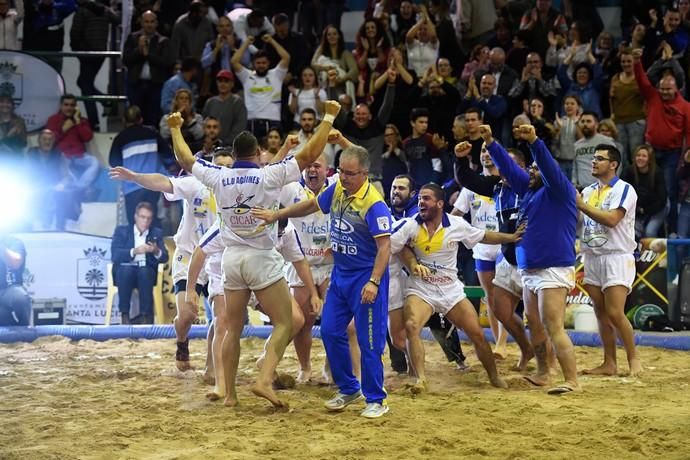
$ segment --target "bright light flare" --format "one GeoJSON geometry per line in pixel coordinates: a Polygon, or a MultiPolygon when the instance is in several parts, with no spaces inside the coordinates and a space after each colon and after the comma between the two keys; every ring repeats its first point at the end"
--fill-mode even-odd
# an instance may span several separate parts
{"type": "Polygon", "coordinates": [[[2,166],[0,169],[0,230],[12,230],[17,226],[25,222],[30,212],[30,197],[31,191],[30,187],[26,184],[25,179],[18,171],[2,166]]]}

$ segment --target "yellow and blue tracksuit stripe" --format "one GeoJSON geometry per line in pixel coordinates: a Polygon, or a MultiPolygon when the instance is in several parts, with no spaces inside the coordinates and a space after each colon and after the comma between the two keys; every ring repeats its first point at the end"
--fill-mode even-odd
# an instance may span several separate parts
{"type": "Polygon", "coordinates": [[[316,198],[322,212],[330,215],[330,234],[334,265],[322,315],[321,333],[334,380],[342,394],[354,394],[361,389],[368,403],[383,403],[387,395],[383,387],[383,366],[382,357],[386,342],[389,276],[387,268],[381,279],[376,299],[372,304],[361,304],[361,291],[370,278],[377,252],[376,238],[389,236],[391,232],[391,214],[380,195],[367,180],[355,194],[348,195],[339,181],[330,186],[316,198]],[[353,373],[346,329],[353,316],[361,355],[362,383],[358,382],[353,373]]]}

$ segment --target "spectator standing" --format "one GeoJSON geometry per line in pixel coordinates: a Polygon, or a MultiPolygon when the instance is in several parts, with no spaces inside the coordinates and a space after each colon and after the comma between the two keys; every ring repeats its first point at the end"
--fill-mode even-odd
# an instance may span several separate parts
{"type": "Polygon", "coordinates": [[[643,143],[646,122],[645,118],[644,99],[638,87],[633,68],[633,56],[629,50],[625,50],[619,54],[622,71],[613,76],[610,87],[609,99],[611,116],[615,121],[619,135],[619,140],[622,146],[623,165],[628,165],[632,163],[631,153],[635,148],[643,143]]]}
{"type": "Polygon", "coordinates": [[[390,18],[391,28],[393,35],[394,42],[396,45],[404,42],[408,32],[416,23],[415,10],[413,4],[410,0],[401,1],[398,9],[394,11],[390,18]]]}
{"type": "Polygon", "coordinates": [[[668,219],[669,233],[675,233],[676,229],[678,213],[677,209],[679,188],[676,173],[684,141],[688,136],[690,125],[690,104],[679,94],[675,80],[672,76],[667,76],[661,79],[658,86],[658,90],[652,86],[640,62],[642,51],[636,48],[633,52],[634,64],[634,75],[641,93],[646,103],[648,121],[645,134],[645,140],[654,148],[656,163],[663,169],[670,205],[670,209],[668,219]]]}
{"type": "Polygon", "coordinates": [[[324,109],[324,103],[327,97],[325,90],[319,88],[318,83],[314,69],[308,66],[302,70],[299,88],[296,88],[292,85],[288,87],[290,94],[288,103],[290,112],[293,116],[293,121],[292,125],[299,125],[302,112],[308,108],[313,110],[318,120],[321,119],[324,109]]]}
{"type": "Polygon", "coordinates": [[[583,137],[576,141],[574,145],[575,151],[575,158],[573,164],[573,169],[572,182],[578,188],[583,188],[592,184],[597,181],[592,175],[592,165],[593,157],[598,145],[602,144],[615,146],[614,140],[609,137],[599,134],[597,130],[599,121],[597,115],[593,112],[583,112],[579,119],[580,129],[583,137]]]}
{"type": "MultiPolygon", "coordinates": [[[[24,29],[22,45],[23,50],[48,51],[62,52],[64,45],[64,20],[77,10],[76,0],[52,0],[26,1],[22,0],[25,10],[24,29]]],[[[60,73],[62,69],[62,57],[43,57],[46,61],[60,73]]]]}
{"type": "Polygon", "coordinates": [[[527,41],[526,43],[529,49],[537,53],[544,59],[549,44],[548,37],[548,31],[556,30],[564,34],[567,33],[567,23],[565,17],[552,7],[552,0],[536,0],[536,6],[525,12],[521,19],[520,26],[520,30],[524,30],[528,32],[527,41]]]}
{"type": "Polygon", "coordinates": [[[555,131],[552,151],[566,177],[572,178],[572,165],[575,155],[574,144],[582,135],[579,129],[579,121],[582,110],[580,99],[576,96],[572,95],[564,97],[563,108],[564,116],[560,116],[557,112],[554,125],[555,131]]]}
{"type": "MultiPolygon", "coordinates": [[[[169,144],[152,127],[144,125],[143,116],[139,107],[132,105],[126,111],[124,117],[125,128],[113,140],[109,155],[109,163],[111,167],[122,166],[135,172],[148,174],[164,172],[164,165],[170,165],[174,162],[169,144]]],[[[158,215],[157,206],[161,193],[146,189],[134,182],[124,181],[122,187],[125,199],[126,214],[130,225],[134,224],[135,210],[138,204],[145,201],[152,205],[154,219],[158,215]]]]}
{"type": "Polygon", "coordinates": [[[82,195],[90,188],[97,177],[99,172],[99,162],[96,157],[88,153],[86,144],[93,138],[93,133],[88,119],[82,118],[78,108],[76,97],[70,94],[64,94],[60,100],[60,108],[59,112],[51,116],[46,123],[46,127],[55,133],[58,150],[62,152],[68,160],[69,168],[75,179],[74,184],[82,195]]]}
{"type": "MultiPolygon", "coordinates": [[[[73,51],[108,51],[109,28],[111,24],[120,25],[121,19],[119,14],[99,1],[87,0],[78,0],[79,6],[73,18],[70,33],[70,46],[73,51]]],[[[99,96],[103,94],[95,87],[95,81],[105,59],[104,57],[79,57],[79,75],[77,79],[77,84],[83,96],[99,96]]],[[[99,130],[99,118],[95,101],[86,101],[84,104],[88,118],[91,123],[91,128],[97,131],[99,130]]]]}
{"type": "MultiPolygon", "coordinates": [[[[290,61],[287,75],[284,82],[290,82],[294,79],[298,78],[304,68],[309,65],[311,58],[313,49],[301,33],[295,32],[291,30],[289,17],[283,13],[279,13],[273,17],[273,26],[276,32],[273,36],[274,40],[284,48],[290,56],[290,61]]],[[[279,62],[281,58],[274,47],[268,47],[266,51],[272,64],[279,62]]]]}
{"type": "Polygon", "coordinates": [[[151,11],[146,11],[140,17],[141,29],[129,35],[125,43],[123,54],[123,64],[128,67],[127,78],[127,92],[130,104],[140,107],[144,124],[155,126],[161,116],[161,94],[163,85],[170,75],[174,63],[169,54],[169,40],[157,32],[158,23],[156,14],[151,11]]]}
{"type": "Polygon", "coordinates": [[[656,164],[654,160],[654,152],[652,147],[646,144],[642,144],[635,149],[633,157],[633,164],[624,169],[621,179],[631,184],[635,190],[638,197],[635,218],[635,233],[638,240],[643,237],[656,238],[663,226],[666,216],[667,194],[663,171],[656,164]]]}
{"type": "Polygon", "coordinates": [[[346,94],[351,98],[350,105],[355,99],[355,85],[357,84],[359,71],[355,59],[351,52],[346,49],[343,35],[339,29],[331,25],[324,29],[320,43],[313,56],[311,62],[312,66],[319,74],[319,78],[323,86],[329,83],[327,75],[329,70],[334,70],[336,74],[333,89],[336,92],[332,95],[337,100],[342,94],[346,94]]]}
{"type": "Polygon", "coordinates": [[[493,74],[487,73],[481,77],[479,88],[477,87],[474,74],[470,78],[468,89],[464,99],[461,111],[463,111],[467,108],[472,107],[478,108],[482,113],[483,122],[490,125],[494,133],[498,136],[502,136],[504,122],[508,107],[506,99],[499,95],[494,94],[496,87],[496,80],[493,74]]]}
{"type": "MultiPolygon", "coordinates": [[[[218,94],[218,90],[212,77],[222,70],[232,71],[231,60],[232,56],[241,43],[239,39],[235,33],[232,21],[226,16],[221,16],[218,21],[217,28],[218,33],[214,41],[206,43],[201,58],[201,65],[203,69],[202,95],[218,94]]],[[[242,57],[241,61],[243,65],[249,66],[251,62],[251,56],[248,49],[242,57]]]]}
{"type": "Polygon", "coordinates": [[[475,77],[476,81],[481,81],[482,77],[487,74],[492,74],[496,81],[496,86],[494,87],[493,94],[501,96],[507,100],[509,91],[518,79],[518,74],[510,67],[506,65],[506,55],[504,50],[498,46],[490,50],[488,65],[488,69],[480,69],[475,72],[475,77]]]}
{"type": "Polygon", "coordinates": [[[228,70],[220,70],[216,76],[216,85],[218,89],[218,95],[210,98],[206,101],[202,112],[204,118],[211,117],[217,119],[220,124],[220,133],[219,137],[224,145],[232,145],[234,138],[247,127],[247,110],[243,100],[237,95],[232,93],[234,82],[234,75],[228,70]]]}
{"type": "Polygon", "coordinates": [[[383,190],[387,193],[386,197],[390,198],[390,191],[394,180],[397,176],[407,174],[408,170],[407,160],[402,149],[402,143],[398,128],[392,124],[386,124],[384,135],[385,150],[382,156],[382,184],[383,190]]]}
{"type": "Polygon", "coordinates": [[[419,21],[409,30],[406,36],[407,59],[408,67],[414,71],[417,76],[424,75],[428,68],[433,67],[436,62],[438,56],[439,44],[434,24],[429,17],[426,8],[422,8],[422,10],[419,21]]]}
{"type": "Polygon", "coordinates": [[[444,142],[437,134],[433,135],[427,132],[428,128],[429,111],[423,108],[416,108],[411,111],[410,117],[410,121],[412,128],[412,132],[411,136],[404,140],[402,149],[408,164],[409,171],[416,184],[426,184],[433,182],[440,184],[442,180],[443,166],[439,150],[444,142]]]}
{"type": "Polygon", "coordinates": [[[235,52],[231,61],[235,74],[242,84],[244,92],[244,99],[247,109],[247,128],[259,139],[265,136],[270,128],[279,126],[281,119],[281,100],[282,84],[287,73],[290,60],[290,56],[284,48],[270,35],[264,34],[261,38],[263,42],[270,44],[282,58],[275,67],[271,68],[268,56],[264,50],[253,55],[254,72],[241,65],[241,58],[245,51],[254,41],[254,37],[250,36],[243,42],[239,49],[235,52]]]}
{"type": "Polygon", "coordinates": [[[485,44],[494,36],[494,28],[497,18],[496,8],[494,2],[482,0],[461,0],[462,5],[460,22],[462,37],[462,45],[465,50],[469,50],[478,44],[485,44]]]}
{"type": "Polygon", "coordinates": [[[509,96],[512,100],[512,112],[515,113],[527,112],[526,102],[538,97],[544,101],[547,113],[550,113],[555,97],[559,95],[560,85],[558,80],[555,76],[551,78],[543,75],[543,62],[540,56],[536,52],[531,52],[527,55],[526,64],[523,69],[521,79],[515,83],[509,92],[509,96]]]}
{"type": "Polygon", "coordinates": [[[568,57],[558,70],[558,77],[564,95],[576,95],[580,98],[582,105],[584,111],[591,111],[597,114],[598,118],[602,116],[602,111],[600,105],[600,94],[603,83],[603,77],[601,67],[596,61],[590,50],[588,54],[591,63],[581,63],[574,67],[572,80],[567,73],[568,57]]]}
{"type": "Polygon", "coordinates": [[[188,12],[180,16],[175,23],[172,30],[171,41],[171,57],[177,61],[181,61],[185,58],[190,56],[200,60],[206,44],[214,40],[214,27],[212,23],[205,13],[205,6],[201,0],[194,0],[191,4],[188,12]]]}
{"type": "Polygon", "coordinates": [[[15,0],[15,8],[11,8],[11,0],[0,0],[0,49],[16,50],[20,50],[21,48],[18,38],[19,25],[24,18],[24,0],[15,0]]]}
{"type": "MultiPolygon", "coordinates": [[[[452,133],[451,129],[456,110],[461,100],[460,95],[455,87],[437,77],[429,80],[427,87],[427,94],[418,99],[418,107],[423,107],[427,109],[429,113],[428,118],[430,133],[437,133],[445,139],[452,139],[452,133]]],[[[409,102],[414,105],[414,100],[409,102]]],[[[420,186],[424,184],[420,182],[420,186]]]]}
{"type": "Polygon", "coordinates": [[[183,59],[180,71],[164,82],[160,98],[161,99],[160,106],[162,113],[166,114],[170,112],[172,102],[178,90],[185,89],[191,93],[193,98],[196,93],[197,87],[195,80],[199,74],[200,64],[196,58],[190,57],[183,59]]]}

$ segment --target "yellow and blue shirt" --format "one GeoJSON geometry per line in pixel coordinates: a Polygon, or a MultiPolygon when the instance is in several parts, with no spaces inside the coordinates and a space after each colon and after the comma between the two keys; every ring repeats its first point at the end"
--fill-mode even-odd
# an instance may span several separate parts
{"type": "Polygon", "coordinates": [[[349,271],[373,268],[377,252],[376,237],[391,235],[391,214],[383,199],[376,189],[367,180],[354,194],[348,195],[339,180],[321,193],[317,198],[318,206],[324,214],[330,214],[330,238],[334,261],[340,270],[349,271]]]}

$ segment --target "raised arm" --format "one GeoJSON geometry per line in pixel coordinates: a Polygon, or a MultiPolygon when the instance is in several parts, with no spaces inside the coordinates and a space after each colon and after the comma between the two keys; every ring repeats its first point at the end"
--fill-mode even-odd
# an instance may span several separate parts
{"type": "Polygon", "coordinates": [[[286,69],[288,68],[290,61],[290,55],[285,48],[280,45],[270,34],[266,34],[261,37],[263,41],[269,44],[273,47],[280,58],[278,65],[286,69]]]}
{"type": "Polygon", "coordinates": [[[301,170],[305,169],[308,165],[314,162],[322,153],[328,141],[328,137],[334,120],[340,110],[340,104],[335,101],[325,101],[325,115],[315,132],[304,147],[294,156],[301,170]]]}
{"type": "Polygon", "coordinates": [[[244,55],[247,49],[254,41],[254,36],[249,36],[242,41],[241,45],[234,53],[231,58],[230,62],[234,72],[236,73],[241,71],[244,67],[241,63],[242,58],[244,55]]]}
{"type": "Polygon", "coordinates": [[[184,170],[190,172],[196,160],[191,150],[185,140],[180,129],[183,123],[183,118],[179,112],[175,112],[168,116],[167,122],[170,129],[174,153],[177,160],[184,170]]]}
{"type": "Polygon", "coordinates": [[[563,200],[572,200],[575,189],[569,179],[565,175],[551,153],[541,139],[537,138],[534,126],[530,125],[520,125],[520,136],[528,142],[532,156],[539,169],[543,183],[548,188],[553,190],[553,195],[563,200]]]}
{"type": "Polygon", "coordinates": [[[647,99],[653,96],[655,89],[649,80],[640,60],[642,53],[642,49],[635,49],[632,54],[633,54],[634,63],[633,67],[635,79],[639,88],[640,92],[645,99],[647,99]]]}
{"type": "Polygon", "coordinates": [[[455,145],[455,154],[456,158],[455,163],[457,176],[456,179],[462,187],[464,187],[477,194],[489,197],[493,196],[495,186],[500,182],[500,177],[494,176],[483,176],[471,169],[468,156],[473,148],[469,142],[464,141],[455,145]]]}
{"type": "Polygon", "coordinates": [[[109,174],[110,178],[116,180],[133,182],[149,190],[167,193],[173,193],[173,187],[169,178],[161,174],[156,173],[150,174],[136,173],[128,169],[121,166],[118,166],[110,169],[109,174]]]}
{"type": "Polygon", "coordinates": [[[252,208],[251,212],[252,216],[262,220],[268,225],[281,219],[307,216],[316,212],[320,209],[316,198],[302,201],[293,205],[284,208],[278,209],[252,208]]]}
{"type": "Polygon", "coordinates": [[[528,191],[529,178],[529,174],[517,165],[502,146],[494,140],[489,125],[481,125],[480,131],[484,139],[491,157],[499,170],[500,174],[507,179],[512,189],[520,196],[524,195],[528,191]]]}

